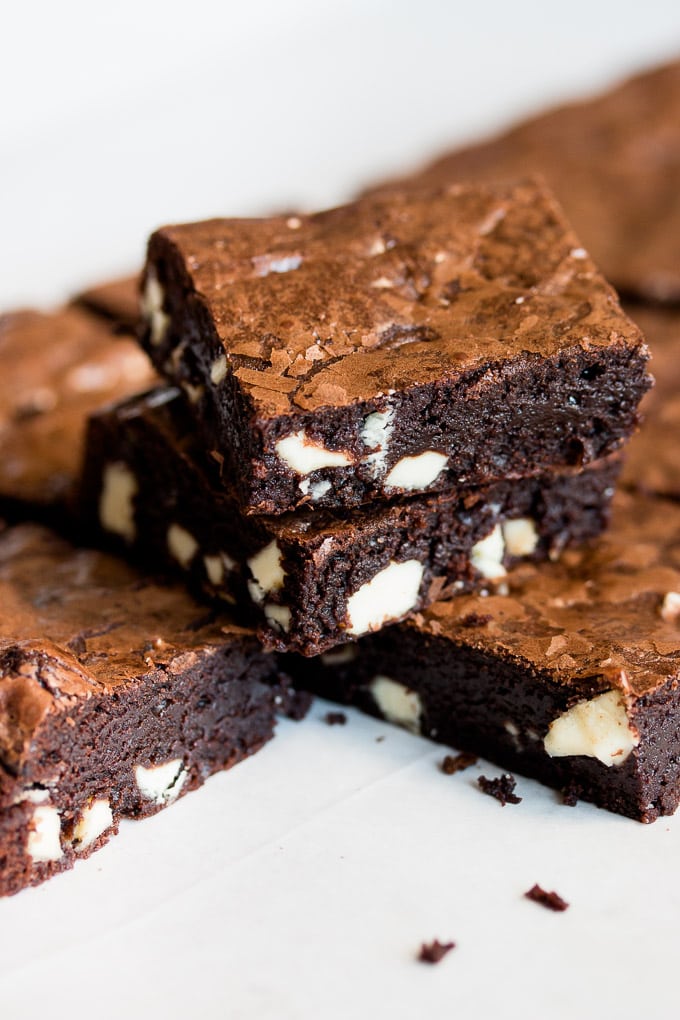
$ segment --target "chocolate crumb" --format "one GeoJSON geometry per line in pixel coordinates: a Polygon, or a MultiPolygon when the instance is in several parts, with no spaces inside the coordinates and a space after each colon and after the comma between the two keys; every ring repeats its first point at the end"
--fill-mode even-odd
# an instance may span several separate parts
{"type": "Polygon", "coordinates": [[[548,892],[544,890],[536,883],[529,891],[524,894],[526,898],[541,905],[547,909],[558,912],[565,911],[570,905],[564,900],[554,891],[548,892]]]}
{"type": "Polygon", "coordinates": [[[344,712],[334,711],[328,711],[322,719],[330,726],[337,725],[345,725],[347,721],[347,717],[344,712]]]}
{"type": "Polygon", "coordinates": [[[566,806],[573,807],[577,805],[578,801],[578,791],[576,787],[570,784],[561,791],[562,797],[562,803],[566,806]]]}
{"type": "Polygon", "coordinates": [[[474,612],[470,612],[460,619],[461,626],[468,628],[485,626],[488,623],[493,619],[492,614],[481,614],[474,612]]]}
{"type": "Polygon", "coordinates": [[[385,736],[384,735],[380,735],[375,738],[376,742],[382,742],[385,740],[385,736]]]}
{"type": "Polygon", "coordinates": [[[504,806],[508,803],[515,804],[520,803],[522,798],[514,794],[516,785],[516,781],[511,774],[507,773],[500,777],[492,779],[482,776],[479,777],[477,781],[480,788],[484,793],[495,798],[504,806]]]}
{"type": "Polygon", "coordinates": [[[462,771],[475,764],[478,760],[477,756],[467,752],[462,752],[454,756],[448,754],[440,763],[440,768],[443,773],[447,775],[452,775],[460,771],[462,771]]]}
{"type": "Polygon", "coordinates": [[[438,964],[446,954],[455,947],[455,942],[441,943],[436,939],[428,944],[423,942],[418,957],[419,961],[431,964],[438,964]]]}

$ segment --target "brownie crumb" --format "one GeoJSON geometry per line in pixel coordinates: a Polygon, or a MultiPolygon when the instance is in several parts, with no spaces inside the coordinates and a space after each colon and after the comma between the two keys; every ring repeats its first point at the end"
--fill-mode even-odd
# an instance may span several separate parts
{"type": "Polygon", "coordinates": [[[460,619],[461,626],[468,628],[485,626],[488,623],[493,619],[492,614],[481,614],[474,612],[470,612],[460,619]]]}
{"type": "Polygon", "coordinates": [[[375,738],[376,743],[377,742],[382,742],[385,740],[385,736],[384,735],[380,735],[375,738]]]}
{"type": "Polygon", "coordinates": [[[515,794],[516,781],[511,774],[507,773],[498,778],[490,779],[484,776],[480,776],[477,781],[480,788],[484,793],[495,798],[504,806],[508,803],[515,804],[520,803],[522,798],[515,794]]]}
{"type": "Polygon", "coordinates": [[[566,806],[573,807],[577,805],[578,801],[578,791],[576,787],[571,785],[566,787],[561,791],[562,797],[562,803],[566,806]]]}
{"type": "Polygon", "coordinates": [[[418,958],[419,961],[431,964],[438,964],[446,954],[455,947],[455,942],[441,943],[435,938],[430,944],[422,943],[418,958]]]}
{"type": "Polygon", "coordinates": [[[466,752],[462,752],[454,756],[449,754],[441,761],[439,766],[442,772],[447,775],[451,775],[464,770],[475,764],[478,759],[475,755],[466,752]]]}
{"type": "Polygon", "coordinates": [[[529,891],[524,894],[526,898],[541,905],[547,909],[558,912],[565,911],[570,905],[564,900],[554,891],[548,892],[544,890],[536,883],[529,891]]]}
{"type": "Polygon", "coordinates": [[[330,726],[337,725],[345,725],[347,721],[347,717],[345,713],[337,711],[328,711],[322,719],[330,726]]]}

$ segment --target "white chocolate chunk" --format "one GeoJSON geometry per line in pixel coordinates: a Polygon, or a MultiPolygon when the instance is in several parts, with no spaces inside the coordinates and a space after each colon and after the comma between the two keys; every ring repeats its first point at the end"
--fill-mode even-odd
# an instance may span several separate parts
{"type": "Polygon", "coordinates": [[[349,466],[353,461],[346,452],[330,450],[308,439],[305,432],[301,430],[278,441],[275,446],[277,454],[286,465],[297,474],[306,475],[321,468],[330,467],[349,466]]]}
{"type": "Polygon", "coordinates": [[[14,797],[13,803],[29,802],[35,804],[40,804],[49,800],[50,794],[48,789],[30,787],[23,790],[14,797]]]}
{"type": "Polygon", "coordinates": [[[211,380],[214,385],[218,385],[226,376],[227,372],[227,364],[226,355],[222,354],[214,361],[211,367],[210,376],[211,380]]]}
{"type": "Polygon", "coordinates": [[[177,798],[188,776],[181,758],[177,758],[158,766],[144,767],[138,764],[134,770],[136,783],[141,795],[158,805],[166,805],[177,798]]]}
{"type": "Polygon", "coordinates": [[[623,698],[619,691],[611,690],[592,699],[580,701],[552,722],[544,741],[545,750],[552,757],[579,755],[596,758],[607,766],[622,764],[639,741],[639,735],[630,727],[623,698]]]}
{"type": "Polygon", "coordinates": [[[491,579],[503,577],[507,574],[502,562],[504,554],[504,540],[501,525],[497,524],[489,535],[475,544],[471,550],[471,564],[483,577],[491,579]]]}
{"type": "Polygon", "coordinates": [[[204,387],[200,385],[194,385],[185,380],[181,382],[182,388],[185,392],[190,402],[194,404],[198,403],[202,397],[204,392],[204,387]]]}
{"type": "Polygon", "coordinates": [[[104,470],[99,505],[99,516],[102,527],[108,531],[121,536],[130,542],[134,541],[136,532],[134,518],[134,498],[138,491],[136,478],[125,463],[121,462],[108,463],[104,470]]]}
{"type": "Polygon", "coordinates": [[[378,675],[369,683],[369,690],[381,714],[387,721],[403,727],[418,734],[421,730],[422,704],[418,694],[414,691],[386,676],[378,675]]]}
{"type": "Polygon", "coordinates": [[[672,623],[676,621],[680,616],[680,593],[671,591],[665,594],[660,610],[660,615],[665,622],[672,623]]]}
{"type": "Polygon", "coordinates": [[[32,827],[29,833],[26,850],[34,863],[46,862],[59,860],[63,855],[60,839],[61,822],[58,810],[54,806],[43,805],[35,808],[32,818],[32,827]]]}
{"type": "Polygon", "coordinates": [[[503,523],[502,530],[506,550],[509,555],[518,557],[531,555],[535,551],[539,537],[533,520],[529,518],[517,518],[503,523]]]}
{"type": "Polygon", "coordinates": [[[154,272],[150,270],[147,275],[144,291],[141,300],[141,310],[150,327],[150,339],[152,344],[157,346],[161,344],[165,337],[170,321],[170,316],[163,310],[164,298],[164,292],[154,272]]]}
{"type": "Polygon", "coordinates": [[[227,553],[221,552],[216,555],[205,555],[203,559],[207,576],[211,583],[217,587],[224,581],[225,571],[232,571],[236,565],[234,560],[227,553]]]}
{"type": "Polygon", "coordinates": [[[374,451],[364,456],[363,462],[370,465],[375,476],[382,474],[385,470],[389,442],[394,426],[394,417],[395,413],[393,408],[389,407],[386,410],[372,413],[364,420],[361,433],[361,440],[364,445],[374,451]]]}
{"type": "Polygon", "coordinates": [[[285,574],[281,564],[281,551],[277,544],[274,540],[246,562],[253,576],[253,580],[248,581],[248,587],[252,600],[259,604],[263,603],[266,595],[281,588],[284,582],[285,574]]]}
{"type": "Polygon", "coordinates": [[[113,817],[108,798],[93,800],[82,812],[73,834],[73,841],[78,844],[78,849],[82,850],[88,847],[113,824],[113,817]]]}
{"type": "Polygon", "coordinates": [[[360,587],[347,601],[348,634],[359,635],[378,628],[389,620],[396,619],[404,615],[414,608],[417,603],[424,567],[417,559],[400,563],[392,561],[369,581],[360,587]]]}
{"type": "Polygon", "coordinates": [[[271,603],[264,606],[264,613],[268,622],[284,632],[288,632],[290,628],[291,616],[291,610],[286,606],[271,603]]]}
{"type": "Polygon", "coordinates": [[[187,568],[198,550],[199,546],[194,536],[180,525],[174,523],[168,528],[167,535],[167,544],[169,552],[173,557],[183,568],[187,568]]]}
{"type": "Polygon", "coordinates": [[[321,654],[321,660],[324,665],[340,665],[352,661],[356,658],[357,652],[354,645],[348,644],[341,648],[321,654]]]}
{"type": "Polygon", "coordinates": [[[444,455],[435,451],[426,451],[418,455],[401,458],[390,471],[385,480],[385,485],[406,490],[420,490],[431,484],[446,466],[448,458],[444,455]]]}
{"type": "Polygon", "coordinates": [[[264,277],[272,273],[286,273],[298,269],[303,261],[303,257],[299,254],[277,257],[270,254],[259,256],[254,256],[252,260],[256,273],[259,277],[264,277]]]}
{"type": "Polygon", "coordinates": [[[327,480],[321,480],[317,482],[312,482],[307,478],[299,482],[299,489],[306,495],[308,494],[313,501],[317,501],[325,495],[331,488],[331,482],[327,480]]]}

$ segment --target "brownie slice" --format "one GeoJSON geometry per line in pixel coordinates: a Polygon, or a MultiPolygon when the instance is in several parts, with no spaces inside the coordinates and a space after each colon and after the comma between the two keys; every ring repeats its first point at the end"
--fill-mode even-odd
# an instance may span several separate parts
{"type": "Polygon", "coordinates": [[[306,705],[292,693],[274,658],[262,652],[252,633],[206,611],[176,586],[162,586],[136,572],[122,562],[93,551],[77,550],[38,525],[20,525],[0,533],[0,880],[0,895],[10,894],[72,866],[75,861],[100,847],[117,829],[120,818],[145,818],[201,784],[215,771],[229,767],[258,749],[271,737],[277,710],[299,714],[306,705]]]}
{"type": "Polygon", "coordinates": [[[674,502],[622,493],[616,495],[613,526],[596,544],[566,551],[557,564],[521,563],[509,578],[509,596],[470,594],[432,607],[412,621],[365,639],[358,646],[325,657],[325,675],[318,664],[293,663],[311,688],[450,745],[484,756],[506,769],[518,771],[606,808],[646,822],[675,811],[680,798],[680,508],[674,502]]]}
{"type": "Polygon", "coordinates": [[[342,517],[318,509],[271,517],[243,515],[228,476],[221,479],[219,465],[205,454],[176,389],[159,389],[94,414],[89,425],[81,500],[86,524],[117,540],[115,546],[154,566],[183,571],[196,588],[237,605],[254,622],[266,647],[312,655],[400,618],[437,600],[474,587],[496,588],[505,579],[506,569],[522,557],[557,558],[566,546],[596,536],[605,525],[619,465],[617,455],[577,473],[500,482],[467,492],[439,493],[347,511],[342,517]]]}
{"type": "Polygon", "coordinates": [[[136,333],[140,317],[139,274],[100,283],[77,294],[72,303],[110,320],[120,332],[136,333]]]}
{"type": "Polygon", "coordinates": [[[481,485],[588,464],[617,448],[635,428],[637,403],[649,385],[644,343],[542,184],[530,181],[506,186],[460,186],[373,198],[320,214],[255,220],[220,220],[163,228],[150,238],[143,303],[146,325],[143,342],[160,372],[183,387],[194,406],[206,449],[222,459],[245,512],[274,514],[304,506],[344,508],[403,495],[481,485]]]}
{"type": "Polygon", "coordinates": [[[0,316],[0,506],[3,513],[31,512],[58,518],[70,504],[82,454],[82,445],[87,415],[106,402],[126,396],[150,386],[156,378],[147,357],[130,338],[117,335],[110,323],[73,306],[52,313],[24,310],[0,316]]]}
{"type": "Polygon", "coordinates": [[[680,60],[636,76],[600,96],[555,109],[531,119],[488,141],[449,153],[407,180],[396,180],[390,187],[437,185],[460,179],[497,180],[535,172],[544,174],[573,224],[607,277],[621,291],[647,300],[678,303],[680,296],[680,60]]]}

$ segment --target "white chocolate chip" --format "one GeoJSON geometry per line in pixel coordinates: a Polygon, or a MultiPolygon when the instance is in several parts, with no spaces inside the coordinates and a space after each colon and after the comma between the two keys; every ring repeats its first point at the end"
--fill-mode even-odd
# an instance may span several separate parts
{"type": "Polygon", "coordinates": [[[385,472],[385,464],[390,439],[394,426],[394,417],[395,413],[393,408],[389,407],[385,410],[373,413],[367,416],[363,423],[361,434],[362,444],[374,451],[364,456],[363,463],[370,465],[375,477],[385,472]]]}
{"type": "Polygon", "coordinates": [[[164,340],[170,321],[170,316],[163,310],[163,306],[165,297],[164,292],[153,270],[149,270],[147,276],[144,290],[141,301],[142,313],[149,324],[151,343],[156,346],[160,345],[164,340]]]}
{"type": "Polygon", "coordinates": [[[308,493],[312,501],[317,501],[323,497],[331,488],[331,482],[327,480],[321,480],[317,482],[312,482],[307,478],[299,482],[299,488],[306,496],[308,493]]]}
{"type": "Polygon", "coordinates": [[[81,816],[74,830],[73,841],[78,844],[77,849],[82,850],[88,847],[113,824],[113,816],[108,799],[102,798],[93,801],[83,809],[81,816]]]}
{"type": "Polygon", "coordinates": [[[370,284],[373,288],[380,289],[391,289],[394,285],[394,281],[385,276],[379,277],[370,284]]]}
{"type": "Polygon", "coordinates": [[[672,623],[676,621],[680,616],[680,593],[671,591],[665,595],[660,608],[660,615],[665,622],[672,623]]]}
{"type": "Polygon", "coordinates": [[[417,560],[411,560],[399,563],[392,561],[369,581],[362,585],[347,601],[348,634],[359,635],[378,628],[390,620],[400,618],[414,608],[417,603],[424,570],[424,565],[417,560]]]}
{"type": "Polygon", "coordinates": [[[210,377],[213,384],[216,385],[223,381],[227,373],[227,364],[226,355],[222,354],[212,364],[210,372],[210,377]]]}
{"type": "Polygon", "coordinates": [[[331,666],[343,664],[354,660],[358,654],[354,645],[349,644],[341,648],[321,654],[322,664],[331,666]]]}
{"type": "Polygon", "coordinates": [[[290,628],[291,616],[291,611],[288,607],[272,603],[264,605],[264,614],[268,622],[284,632],[288,632],[290,628]]]}
{"type": "Polygon", "coordinates": [[[531,555],[535,551],[539,537],[533,520],[529,518],[517,518],[503,523],[502,530],[506,550],[509,555],[518,557],[531,555]]]}
{"type": "Polygon", "coordinates": [[[302,222],[300,218],[296,216],[292,216],[287,219],[286,224],[288,228],[292,230],[296,230],[300,228],[302,224],[302,222]]]}
{"type": "Polygon", "coordinates": [[[485,578],[493,579],[502,577],[507,574],[502,562],[504,554],[504,540],[501,525],[497,524],[489,535],[472,546],[470,558],[472,566],[485,578]]]}
{"type": "Polygon", "coordinates": [[[420,733],[421,729],[422,705],[419,695],[414,691],[386,676],[378,675],[371,681],[368,688],[381,714],[387,721],[403,727],[415,733],[420,733]]]}
{"type": "Polygon", "coordinates": [[[347,453],[330,450],[321,445],[309,440],[304,431],[301,430],[278,441],[275,445],[276,452],[283,462],[297,474],[306,475],[320,468],[329,467],[348,466],[353,462],[347,453]]]}
{"type": "Polygon", "coordinates": [[[575,259],[585,259],[587,256],[587,251],[581,247],[571,249],[570,253],[571,257],[575,259]]]}
{"type": "Polygon", "coordinates": [[[50,795],[49,790],[41,788],[30,787],[23,790],[14,797],[13,803],[29,802],[35,804],[39,804],[49,800],[50,795]]]}
{"type": "Polygon", "coordinates": [[[176,799],[188,777],[188,773],[184,768],[181,757],[157,766],[145,767],[139,765],[135,766],[134,771],[137,786],[142,796],[160,806],[168,804],[176,799]]]}
{"type": "Polygon", "coordinates": [[[259,604],[263,603],[266,595],[281,588],[284,582],[285,574],[281,564],[281,551],[277,544],[274,540],[247,561],[248,566],[253,577],[248,583],[248,587],[252,600],[259,604]]]}
{"type": "Polygon", "coordinates": [[[182,388],[186,394],[190,402],[194,404],[198,403],[202,397],[204,392],[204,387],[200,385],[194,385],[185,380],[181,382],[182,388]]]}
{"type": "Polygon", "coordinates": [[[33,812],[31,827],[28,837],[26,850],[34,863],[39,863],[59,860],[63,855],[60,838],[61,822],[58,810],[54,806],[43,805],[35,808],[33,812]]]}
{"type": "Polygon", "coordinates": [[[435,451],[426,451],[418,455],[406,457],[399,460],[390,471],[385,480],[385,486],[388,486],[405,490],[419,490],[425,488],[435,480],[446,466],[448,458],[444,455],[435,451]]]}
{"type": "Polygon", "coordinates": [[[167,530],[167,545],[170,553],[177,562],[185,569],[188,567],[199,548],[199,544],[191,533],[174,522],[167,530]]]}
{"type": "Polygon", "coordinates": [[[213,585],[218,586],[223,583],[225,572],[233,570],[236,565],[234,560],[227,553],[221,552],[216,555],[207,555],[203,557],[206,573],[208,578],[213,585]]]}
{"type": "Polygon", "coordinates": [[[303,257],[299,254],[277,257],[270,254],[259,256],[253,256],[252,261],[257,275],[261,277],[265,277],[271,273],[278,273],[282,274],[298,269],[303,261],[303,257]]]}
{"type": "Polygon", "coordinates": [[[124,462],[114,462],[106,465],[103,475],[102,488],[99,504],[99,516],[102,527],[109,532],[120,535],[129,542],[134,541],[136,532],[134,518],[134,506],[133,501],[138,491],[137,480],[124,462]]]}
{"type": "Polygon", "coordinates": [[[639,741],[639,736],[629,724],[624,701],[619,691],[611,690],[592,699],[580,701],[552,722],[544,741],[545,751],[552,757],[576,755],[594,757],[607,766],[622,764],[639,741]]]}

